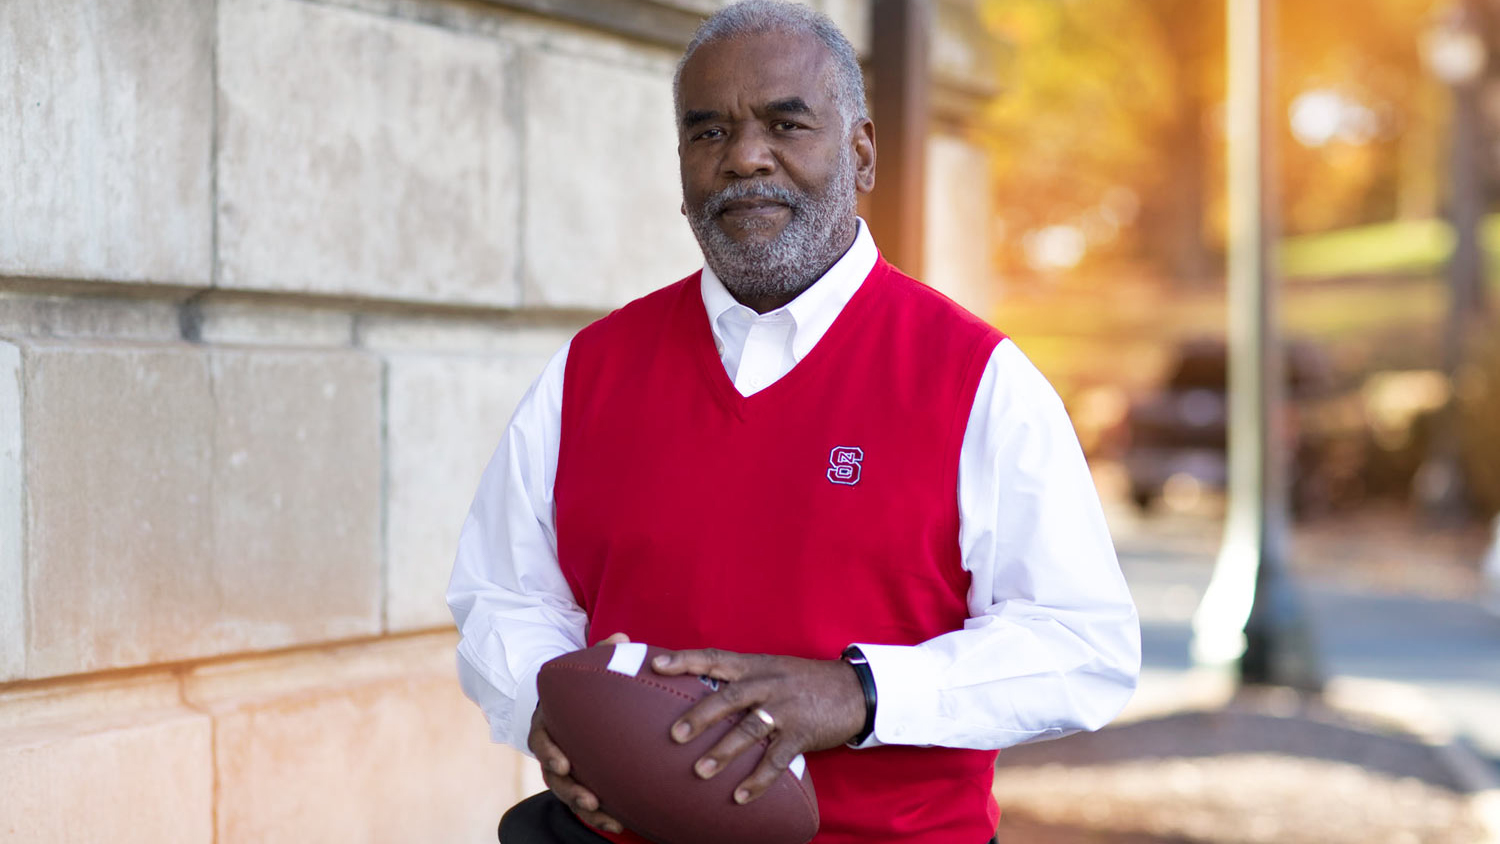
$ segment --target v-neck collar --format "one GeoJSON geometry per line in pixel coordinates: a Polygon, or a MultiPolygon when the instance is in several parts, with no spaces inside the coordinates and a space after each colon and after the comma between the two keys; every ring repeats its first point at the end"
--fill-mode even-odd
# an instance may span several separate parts
{"type": "Polygon", "coordinates": [[[880,256],[864,220],[856,217],[856,235],[850,247],[815,283],[786,305],[763,315],[758,315],[734,299],[711,268],[705,262],[699,281],[703,305],[718,353],[722,356],[727,345],[735,344],[733,357],[737,368],[743,359],[745,336],[725,337],[724,319],[729,312],[739,310],[747,320],[784,313],[792,322],[791,351],[794,368],[820,340],[869,274],[880,256]]]}
{"type": "Polygon", "coordinates": [[[776,401],[777,397],[793,391],[822,360],[833,353],[860,320],[860,315],[873,295],[872,289],[879,284],[888,265],[877,250],[873,265],[848,300],[833,316],[832,320],[817,342],[785,375],[753,394],[745,396],[739,392],[723,366],[712,325],[705,318],[701,297],[695,294],[699,285],[684,284],[680,317],[690,320],[699,327],[691,333],[693,348],[690,352],[698,359],[700,372],[707,381],[710,392],[731,412],[742,421],[757,407],[776,401]]]}

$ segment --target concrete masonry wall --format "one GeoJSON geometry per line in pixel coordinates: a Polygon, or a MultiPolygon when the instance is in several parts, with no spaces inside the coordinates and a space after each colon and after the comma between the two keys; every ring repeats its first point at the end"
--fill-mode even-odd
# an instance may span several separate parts
{"type": "MultiPolygon", "coordinates": [[[[454,680],[452,623],[442,598],[457,532],[480,473],[518,397],[570,333],[605,310],[693,270],[701,259],[680,216],[669,86],[675,50],[470,0],[7,0],[0,12],[0,308],[0,842],[487,842],[504,807],[541,786],[532,762],[488,741],[485,725],[454,680]]],[[[822,0],[819,4],[865,44],[865,0],[822,0]]],[[[940,155],[956,185],[973,162],[947,146],[940,155]]],[[[701,13],[721,0],[651,0],[701,13]]]]}
{"type": "Polygon", "coordinates": [[[672,50],[473,2],[242,0],[11,0],[0,10],[0,414],[0,842],[450,842],[491,840],[501,811],[538,783],[521,755],[489,743],[482,717],[456,686],[450,617],[442,598],[456,535],[479,475],[518,397],[569,333],[601,311],[695,268],[698,253],[678,214],[669,92],[672,50]]]}

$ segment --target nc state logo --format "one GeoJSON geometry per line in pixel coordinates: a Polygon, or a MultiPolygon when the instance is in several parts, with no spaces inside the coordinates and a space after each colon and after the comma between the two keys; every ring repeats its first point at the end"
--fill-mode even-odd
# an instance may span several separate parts
{"type": "Polygon", "coordinates": [[[832,483],[851,486],[857,483],[861,476],[861,464],[864,458],[863,450],[858,447],[847,447],[842,446],[833,448],[830,454],[830,467],[827,471],[828,480],[832,483]]]}

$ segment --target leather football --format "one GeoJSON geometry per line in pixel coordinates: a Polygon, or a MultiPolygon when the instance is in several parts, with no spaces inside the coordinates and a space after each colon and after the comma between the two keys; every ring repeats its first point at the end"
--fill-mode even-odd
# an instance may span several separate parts
{"type": "Polygon", "coordinates": [[[692,766],[731,729],[739,716],[725,719],[684,745],[670,738],[669,727],[697,701],[725,682],[691,675],[658,675],[649,661],[666,650],[639,643],[595,646],[558,657],[542,665],[537,681],[543,725],[571,764],[573,778],[598,796],[601,811],[619,820],[626,828],[658,844],[805,844],[816,834],[819,823],[816,795],[801,755],[760,798],[744,806],[733,802],[734,788],[756,768],[769,742],[746,751],[708,781],[697,776],[692,766]]]}

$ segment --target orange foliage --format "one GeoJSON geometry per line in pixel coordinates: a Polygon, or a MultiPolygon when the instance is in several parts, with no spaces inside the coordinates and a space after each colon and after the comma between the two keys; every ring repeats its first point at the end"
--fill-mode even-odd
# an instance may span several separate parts
{"type": "MultiPolygon", "coordinates": [[[[1218,278],[1223,237],[1224,3],[1211,0],[983,0],[985,24],[1010,46],[1001,81],[1003,92],[985,114],[985,137],[996,162],[995,194],[1005,236],[999,261],[1011,276],[1036,274],[1039,247],[1052,242],[1031,234],[1055,226],[1083,234],[1085,270],[1130,263],[1185,282],[1218,278]]],[[[1430,25],[1436,0],[1285,0],[1278,4],[1274,72],[1282,225],[1291,234],[1434,212],[1442,148],[1439,132],[1447,95],[1423,70],[1417,42],[1430,25]]]]}

